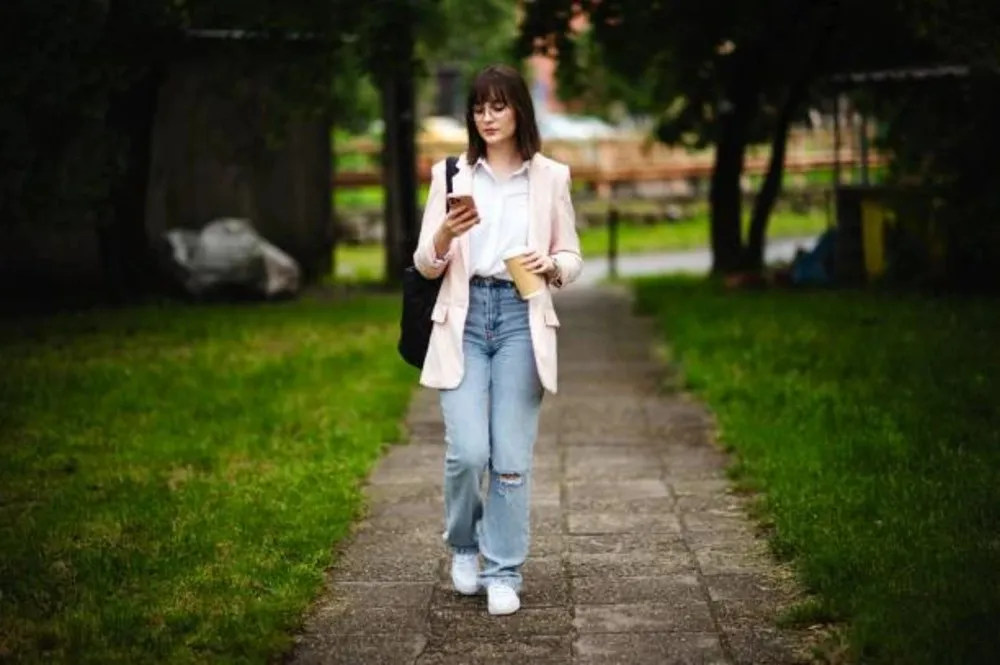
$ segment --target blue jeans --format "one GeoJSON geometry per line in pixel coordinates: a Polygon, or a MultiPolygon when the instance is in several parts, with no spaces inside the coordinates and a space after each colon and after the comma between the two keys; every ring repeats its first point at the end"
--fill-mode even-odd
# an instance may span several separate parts
{"type": "Polygon", "coordinates": [[[463,337],[464,377],[458,388],[440,391],[447,443],[444,490],[447,542],[455,553],[480,553],[484,559],[480,583],[504,582],[519,591],[522,580],[520,570],[526,558],[529,544],[530,488],[532,461],[543,391],[535,364],[528,315],[528,305],[507,281],[474,278],[470,287],[470,301],[463,337]],[[485,503],[480,492],[482,476],[489,469],[489,485],[485,503]]]}

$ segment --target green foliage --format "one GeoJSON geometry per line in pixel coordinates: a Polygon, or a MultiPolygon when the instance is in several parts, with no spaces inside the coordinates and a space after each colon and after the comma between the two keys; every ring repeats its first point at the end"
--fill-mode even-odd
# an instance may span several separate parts
{"type": "Polygon", "coordinates": [[[429,76],[438,67],[456,68],[462,80],[467,81],[486,64],[500,61],[515,64],[513,46],[517,31],[516,5],[506,0],[488,0],[477,4],[474,10],[460,0],[423,0],[402,11],[396,7],[398,1],[385,0],[380,4],[368,5],[357,34],[343,44],[336,63],[334,88],[336,125],[355,133],[364,133],[381,114],[377,79],[389,73],[393,63],[406,63],[406,58],[397,50],[405,44],[391,37],[402,33],[404,21],[414,24],[415,37],[413,66],[427,93],[434,92],[435,83],[429,76]]]}
{"type": "MultiPolygon", "coordinates": [[[[133,82],[142,68],[127,60],[113,61],[111,51],[119,46],[106,2],[39,3],[32,0],[11,0],[4,3],[5,19],[0,34],[0,76],[6,92],[0,100],[0,224],[25,223],[48,220],[54,223],[93,222],[108,195],[108,172],[122,147],[104,126],[110,94],[133,82]]],[[[144,25],[137,25],[135,39],[146,46],[159,42],[159,27],[170,19],[166,12],[159,13],[151,2],[141,2],[131,15],[142,14],[144,25]]]]}
{"type": "Polygon", "coordinates": [[[791,85],[805,67],[811,67],[810,80],[815,82],[830,71],[905,59],[913,53],[895,8],[856,0],[801,3],[796,0],[774,0],[761,4],[730,0],[659,2],[624,0],[616,2],[561,0],[536,0],[528,5],[520,41],[521,53],[545,51],[559,58],[559,75],[569,94],[589,96],[595,107],[614,99],[625,101],[633,112],[652,115],[658,123],[657,137],[664,141],[702,148],[716,140],[719,119],[734,105],[752,105],[755,119],[747,140],[755,142],[769,138],[775,116],[791,85]],[[585,28],[574,29],[571,23],[581,17],[587,19],[585,28]],[[589,88],[596,78],[598,91],[589,88]],[[828,44],[817,57],[815,50],[828,44]]]}
{"type": "Polygon", "coordinates": [[[895,155],[890,174],[891,182],[903,184],[910,200],[931,202],[914,221],[923,226],[932,225],[945,230],[944,239],[948,254],[946,263],[949,281],[966,288],[999,288],[1000,283],[993,265],[1000,256],[1000,203],[996,196],[1000,182],[995,163],[1000,146],[1000,135],[995,120],[1000,110],[995,74],[990,73],[963,81],[931,82],[909,88],[888,103],[881,104],[877,107],[889,126],[880,143],[895,155]]]}
{"type": "Polygon", "coordinates": [[[729,0],[680,0],[660,3],[643,0],[537,0],[527,4],[519,45],[522,53],[542,52],[558,58],[560,81],[572,95],[586,91],[591,81],[597,86],[582,98],[593,108],[607,107],[615,97],[636,113],[653,120],[655,137],[664,143],[698,149],[714,146],[716,158],[711,180],[713,270],[719,273],[760,268],[768,220],[780,187],[788,130],[813,105],[821,105],[830,75],[842,71],[911,63],[932,54],[924,27],[901,10],[909,3],[875,3],[864,0],[769,0],[758,4],[729,0]],[[745,239],[741,233],[742,207],[740,179],[748,145],[770,141],[773,161],[753,207],[753,220],[745,239]]]}
{"type": "Polygon", "coordinates": [[[5,55],[0,70],[8,92],[0,102],[0,216],[5,224],[45,221],[66,223],[95,222],[110,195],[111,182],[124,155],[123,139],[109,130],[106,119],[111,96],[128,88],[165,56],[161,50],[176,34],[182,17],[174,3],[145,0],[134,3],[107,2],[39,3],[28,0],[5,2],[6,17],[1,38],[5,55]]]}
{"type": "Polygon", "coordinates": [[[995,194],[1000,188],[1000,172],[996,167],[996,156],[1000,150],[1000,132],[996,120],[1000,107],[998,67],[1000,63],[1000,9],[993,3],[964,0],[946,5],[928,1],[912,19],[924,34],[939,62],[969,66],[972,74],[968,77],[927,80],[854,91],[856,96],[885,126],[879,144],[893,156],[890,181],[912,187],[913,197],[934,202],[929,221],[947,230],[948,266],[950,280],[964,288],[1000,288],[1000,281],[993,266],[1000,254],[1000,201],[995,194]]]}
{"type": "Polygon", "coordinates": [[[358,52],[347,43],[339,52],[334,64],[334,70],[332,90],[332,115],[334,124],[338,129],[345,130],[350,134],[363,134],[368,131],[371,123],[380,116],[381,103],[379,93],[358,52]]]}
{"type": "Polygon", "coordinates": [[[330,562],[330,545],[345,535],[362,507],[361,482],[387,443],[395,442],[415,377],[391,350],[398,333],[398,301],[394,298],[366,298],[343,302],[305,301],[267,306],[172,306],[90,313],[7,325],[0,329],[0,399],[3,403],[0,478],[0,661],[23,663],[266,663],[285,651],[330,562]]]}
{"type": "Polygon", "coordinates": [[[428,62],[446,64],[456,67],[466,82],[481,68],[494,62],[505,62],[512,65],[518,64],[514,48],[517,35],[517,4],[508,0],[481,0],[473,5],[463,0],[439,0],[434,12],[427,16],[421,36],[421,51],[428,62]]]}
{"type": "Polygon", "coordinates": [[[84,0],[68,3],[39,3],[32,0],[11,0],[5,3],[5,19],[0,36],[4,56],[0,71],[7,92],[0,104],[0,223],[92,223],[104,217],[117,182],[128,169],[129,139],[110,118],[116,96],[125,94],[148,77],[162,76],[168,63],[207,45],[186,38],[186,29],[236,30],[249,39],[231,40],[223,45],[235,71],[264,52],[280,69],[276,78],[277,93],[267,112],[272,124],[263,131],[278,141],[286,119],[297,113],[323,113],[339,105],[346,124],[354,128],[371,113],[377,100],[360,74],[381,71],[403,60],[398,41],[386,37],[404,21],[416,21],[432,12],[438,0],[374,0],[364,3],[341,0],[211,0],[203,3],[184,0],[84,0]]]}
{"type": "Polygon", "coordinates": [[[1000,393],[1000,350],[992,333],[1000,326],[1000,312],[992,299],[943,300],[852,292],[734,292],[678,280],[640,281],[637,294],[642,310],[655,314],[675,349],[690,387],[707,400],[718,418],[723,442],[735,450],[743,475],[762,488],[766,515],[773,524],[773,550],[790,555],[808,590],[818,593],[815,605],[787,618],[846,618],[856,661],[874,665],[991,664],[1000,648],[1000,549],[996,535],[1000,516],[1000,432],[996,425],[995,395],[1000,393]]]}

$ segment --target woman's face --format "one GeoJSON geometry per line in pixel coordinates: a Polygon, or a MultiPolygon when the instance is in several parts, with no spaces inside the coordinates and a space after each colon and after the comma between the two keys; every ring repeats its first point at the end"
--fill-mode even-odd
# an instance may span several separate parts
{"type": "Polygon", "coordinates": [[[504,101],[497,99],[490,101],[473,106],[473,115],[477,131],[488,147],[497,145],[509,141],[513,141],[517,127],[514,109],[504,101]]]}

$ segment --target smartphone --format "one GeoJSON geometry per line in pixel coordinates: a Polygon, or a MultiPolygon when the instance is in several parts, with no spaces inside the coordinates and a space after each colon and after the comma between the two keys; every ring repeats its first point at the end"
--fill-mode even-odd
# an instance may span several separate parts
{"type": "Polygon", "coordinates": [[[466,194],[452,194],[448,196],[449,209],[458,207],[459,208],[465,207],[470,209],[475,207],[473,196],[466,194]]]}

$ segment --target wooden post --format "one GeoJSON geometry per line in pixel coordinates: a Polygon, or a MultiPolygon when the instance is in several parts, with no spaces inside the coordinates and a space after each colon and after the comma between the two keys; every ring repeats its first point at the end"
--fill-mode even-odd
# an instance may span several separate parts
{"type": "Polygon", "coordinates": [[[869,152],[868,129],[868,117],[867,113],[862,112],[861,116],[860,131],[860,144],[861,176],[861,183],[867,186],[869,183],[869,152]]]}
{"type": "Polygon", "coordinates": [[[841,110],[840,99],[840,90],[835,91],[833,108],[834,122],[834,153],[833,176],[833,185],[831,194],[828,203],[828,220],[832,220],[827,225],[833,227],[838,226],[837,221],[837,198],[841,183],[841,167],[840,156],[841,138],[840,115],[841,110]]]}
{"type": "Polygon", "coordinates": [[[382,86],[383,117],[385,125],[383,151],[385,202],[385,220],[386,282],[391,285],[399,284],[416,248],[419,232],[416,203],[417,197],[415,107],[415,79],[413,21],[397,15],[391,23],[395,28],[392,37],[394,50],[400,57],[386,74],[382,86]]]}
{"type": "MultiPolygon", "coordinates": [[[[334,200],[337,187],[333,184],[331,195],[326,197],[325,203],[329,206],[328,210],[326,230],[326,239],[329,249],[326,254],[329,262],[324,272],[337,282],[337,272],[338,264],[336,258],[336,251],[339,240],[339,230],[337,222],[337,210],[334,200]]],[[[335,182],[336,172],[335,159],[327,159],[325,164],[327,171],[326,176],[327,182],[335,182]]],[[[334,136],[335,132],[328,130],[329,144],[329,155],[335,155],[337,147],[334,136]]],[[[329,112],[328,116],[327,127],[332,128],[334,124],[333,114],[329,112]]]]}
{"type": "Polygon", "coordinates": [[[458,67],[452,64],[438,66],[436,73],[438,92],[435,98],[435,114],[440,116],[461,117],[464,110],[461,105],[459,88],[461,73],[458,67]]]}
{"type": "Polygon", "coordinates": [[[841,182],[841,164],[840,160],[841,142],[841,135],[840,116],[841,110],[839,90],[835,95],[834,100],[834,164],[833,168],[834,182],[835,189],[840,187],[841,182]]]}
{"type": "Polygon", "coordinates": [[[619,210],[613,205],[609,208],[607,221],[608,235],[608,274],[611,279],[617,279],[618,275],[617,259],[618,253],[619,210]]]}

